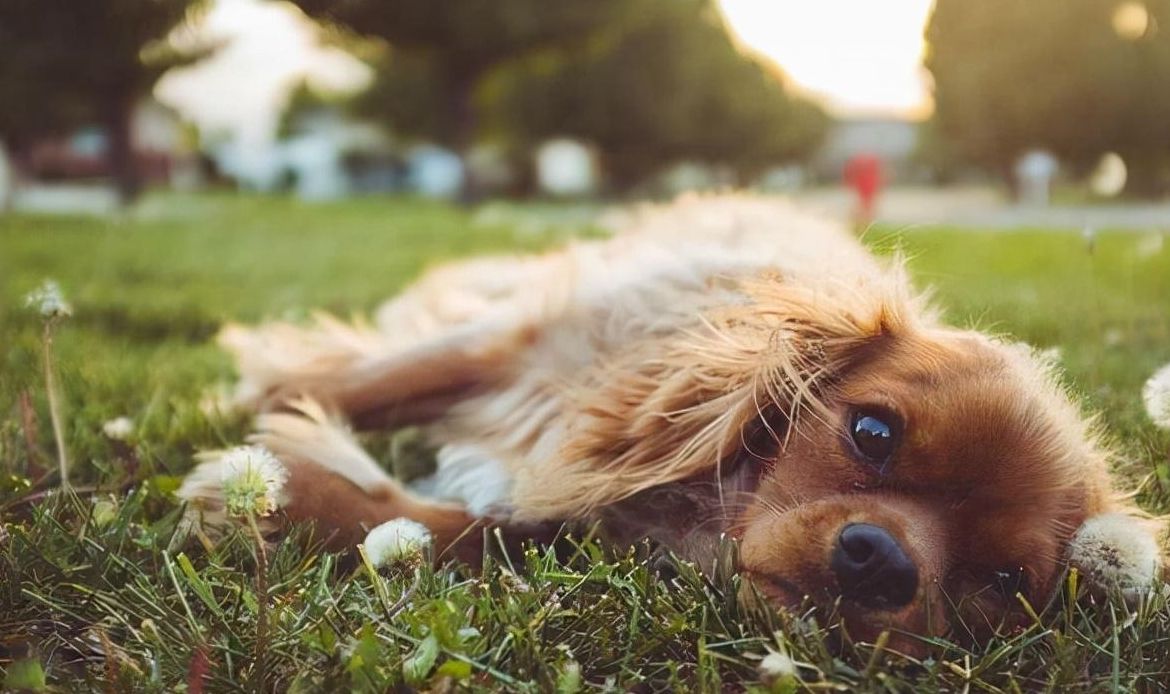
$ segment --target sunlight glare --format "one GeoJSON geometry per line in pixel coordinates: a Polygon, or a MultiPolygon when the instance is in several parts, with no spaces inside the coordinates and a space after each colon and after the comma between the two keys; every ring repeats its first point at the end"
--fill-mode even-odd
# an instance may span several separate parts
{"type": "Polygon", "coordinates": [[[1145,35],[1149,27],[1150,18],[1148,9],[1143,2],[1129,1],[1123,3],[1116,8],[1112,18],[1113,29],[1121,38],[1132,41],[1140,39],[1145,35]]]}
{"type": "Polygon", "coordinates": [[[797,86],[822,99],[832,112],[845,115],[890,115],[923,119],[930,112],[930,100],[921,64],[924,28],[933,0],[817,0],[813,2],[788,0],[722,0],[723,11],[731,28],[745,45],[774,60],[797,86]]]}

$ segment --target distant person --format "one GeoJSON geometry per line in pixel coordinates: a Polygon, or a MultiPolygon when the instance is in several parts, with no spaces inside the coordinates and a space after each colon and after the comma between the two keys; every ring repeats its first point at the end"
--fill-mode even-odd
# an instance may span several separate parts
{"type": "Polygon", "coordinates": [[[856,204],[854,214],[854,222],[857,229],[862,230],[874,220],[877,198],[884,183],[882,160],[876,155],[863,153],[854,156],[845,164],[844,175],[845,182],[856,194],[856,204]]]}
{"type": "Polygon", "coordinates": [[[1049,204],[1052,180],[1057,172],[1059,165],[1057,159],[1049,152],[1042,150],[1030,150],[1020,157],[1015,166],[1015,173],[1020,202],[1027,205],[1040,206],[1045,206],[1049,204]]]}

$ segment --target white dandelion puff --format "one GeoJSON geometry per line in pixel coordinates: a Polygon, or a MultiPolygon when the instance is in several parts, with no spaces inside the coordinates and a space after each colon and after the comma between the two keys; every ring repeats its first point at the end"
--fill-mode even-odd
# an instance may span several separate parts
{"type": "Polygon", "coordinates": [[[1104,588],[1118,588],[1129,595],[1140,591],[1152,583],[1158,574],[1160,562],[1158,544],[1141,520],[1119,513],[1110,513],[1096,516],[1086,521],[1069,543],[1069,560],[1095,584],[1104,588]]]}
{"type": "Polygon", "coordinates": [[[768,686],[788,680],[793,681],[797,675],[797,670],[794,662],[787,654],[771,651],[758,664],[757,669],[761,682],[768,686]]]}
{"type": "Polygon", "coordinates": [[[126,441],[133,434],[134,428],[133,422],[129,417],[121,416],[105,422],[102,427],[102,431],[107,438],[117,441],[126,441]]]}
{"type": "Polygon", "coordinates": [[[266,516],[277,510],[284,502],[284,486],[288,478],[287,469],[269,450],[261,446],[252,445],[234,448],[225,453],[221,459],[222,489],[224,507],[229,514],[235,516],[266,516]]]}
{"type": "Polygon", "coordinates": [[[376,568],[421,553],[432,540],[431,533],[424,525],[406,518],[397,518],[381,524],[370,530],[364,542],[365,552],[370,561],[376,568]]]}
{"type": "Polygon", "coordinates": [[[1093,254],[1095,249],[1097,234],[1096,229],[1090,226],[1085,226],[1082,230],[1081,235],[1089,254],[1093,254]]]}
{"type": "Polygon", "coordinates": [[[56,281],[47,278],[41,285],[26,295],[24,304],[38,313],[45,319],[54,319],[67,317],[72,315],[72,306],[65,300],[60,287],[56,281]]]}
{"type": "Polygon", "coordinates": [[[1165,429],[1170,429],[1170,364],[1167,364],[1152,375],[1143,387],[1142,396],[1147,414],[1156,426],[1165,429]]]}

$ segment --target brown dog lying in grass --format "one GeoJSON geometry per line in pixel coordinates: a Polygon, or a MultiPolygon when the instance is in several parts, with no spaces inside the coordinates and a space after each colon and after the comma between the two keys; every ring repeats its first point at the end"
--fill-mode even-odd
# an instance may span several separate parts
{"type": "MultiPolygon", "coordinates": [[[[348,326],[324,317],[308,327],[280,323],[224,329],[221,342],[238,358],[238,401],[261,412],[252,441],[273,451],[289,469],[282,510],[288,519],[316,521],[340,546],[357,544],[370,527],[399,516],[428,526],[439,550],[482,546],[459,541],[480,525],[597,521],[618,542],[647,538],[702,566],[710,566],[722,535],[738,540],[741,571],[780,606],[812,600],[837,604],[855,638],[873,638],[882,628],[941,634],[957,619],[994,628],[1023,615],[1020,597],[1036,605],[1050,597],[1070,560],[1096,584],[1140,594],[1160,572],[1156,528],[1110,484],[1108,452],[1051,374],[1051,368],[1024,346],[943,325],[907,280],[900,262],[879,262],[842,229],[774,202],[731,197],[693,199],[634,215],[625,233],[538,256],[473,260],[434,270],[377,312],[375,325],[348,326]],[[353,439],[346,422],[364,429],[419,425],[440,451],[426,498],[391,479],[353,439]]],[[[223,522],[220,459],[213,453],[187,480],[180,492],[207,523],[223,522]]]]}

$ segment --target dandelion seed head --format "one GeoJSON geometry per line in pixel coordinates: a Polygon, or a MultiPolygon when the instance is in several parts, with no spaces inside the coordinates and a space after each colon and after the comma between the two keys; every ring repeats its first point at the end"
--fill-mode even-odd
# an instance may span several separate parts
{"type": "Polygon", "coordinates": [[[1147,414],[1155,425],[1164,429],[1170,429],[1170,364],[1167,364],[1153,374],[1143,387],[1142,396],[1147,414]]]}
{"type": "Polygon", "coordinates": [[[38,313],[45,319],[55,319],[67,317],[72,315],[72,308],[65,299],[58,283],[50,279],[46,279],[41,285],[26,295],[25,300],[25,305],[38,313]]]}
{"type": "Polygon", "coordinates": [[[397,518],[381,524],[370,530],[364,542],[365,551],[373,566],[378,567],[419,554],[432,540],[431,534],[425,526],[407,518],[397,518]]]}
{"type": "Polygon", "coordinates": [[[768,653],[760,662],[757,667],[758,672],[761,682],[769,686],[784,680],[793,679],[797,676],[796,666],[792,659],[786,654],[772,651],[768,653]]]}
{"type": "Polygon", "coordinates": [[[93,499],[93,506],[92,517],[95,524],[99,527],[106,527],[115,521],[118,516],[118,505],[116,501],[113,497],[106,497],[93,499]]]}
{"type": "Polygon", "coordinates": [[[1093,250],[1096,245],[1096,229],[1092,227],[1086,227],[1081,229],[1081,240],[1085,242],[1085,246],[1088,250],[1089,254],[1093,254],[1093,250]]]}
{"type": "Polygon", "coordinates": [[[1069,557],[1071,562],[1097,585],[1104,587],[1115,587],[1127,591],[1139,590],[1150,584],[1158,574],[1160,561],[1157,542],[1140,520],[1118,513],[1109,513],[1091,518],[1083,524],[1069,545],[1069,557]]]}
{"type": "Polygon", "coordinates": [[[287,468],[265,447],[252,445],[237,447],[225,453],[221,461],[223,501],[227,513],[236,516],[266,516],[277,510],[284,501],[284,486],[288,478],[287,468]]]}
{"type": "Polygon", "coordinates": [[[102,431],[107,438],[117,441],[125,441],[132,435],[134,428],[133,422],[129,417],[121,416],[105,422],[102,427],[102,431]]]}

